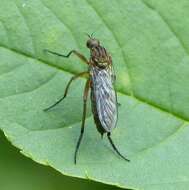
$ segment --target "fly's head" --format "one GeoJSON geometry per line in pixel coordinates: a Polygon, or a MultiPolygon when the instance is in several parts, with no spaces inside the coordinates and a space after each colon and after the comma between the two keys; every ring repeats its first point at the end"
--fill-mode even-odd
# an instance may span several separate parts
{"type": "Polygon", "coordinates": [[[94,38],[90,37],[87,41],[86,45],[90,50],[99,46],[100,46],[100,41],[94,38]]]}
{"type": "Polygon", "coordinates": [[[94,65],[102,69],[103,69],[110,65],[111,63],[111,59],[110,54],[109,56],[105,48],[100,45],[100,41],[97,39],[90,37],[89,38],[87,41],[86,46],[90,49],[91,55],[91,60],[94,65]]]}

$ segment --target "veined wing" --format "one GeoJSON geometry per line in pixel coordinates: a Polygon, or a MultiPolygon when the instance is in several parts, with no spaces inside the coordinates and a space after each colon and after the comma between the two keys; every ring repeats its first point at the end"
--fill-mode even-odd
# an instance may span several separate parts
{"type": "Polygon", "coordinates": [[[93,87],[93,91],[95,99],[96,107],[98,115],[98,117],[102,126],[106,132],[110,132],[112,129],[116,127],[117,117],[117,98],[116,93],[114,89],[114,85],[113,84],[115,79],[112,67],[111,65],[105,69],[99,69],[98,67],[94,67],[94,65],[91,69],[92,83],[93,87]]]}

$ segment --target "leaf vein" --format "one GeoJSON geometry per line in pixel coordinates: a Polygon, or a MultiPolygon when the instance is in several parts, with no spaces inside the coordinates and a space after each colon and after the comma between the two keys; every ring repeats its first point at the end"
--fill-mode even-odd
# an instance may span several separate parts
{"type": "Polygon", "coordinates": [[[162,20],[167,26],[171,32],[176,38],[186,54],[188,55],[189,53],[186,46],[185,45],[183,41],[179,38],[177,33],[171,25],[163,15],[155,8],[144,0],[141,0],[142,3],[148,8],[153,11],[158,15],[159,15],[159,16],[162,20]]]}
{"type": "Polygon", "coordinates": [[[4,97],[0,97],[0,99],[8,98],[11,97],[16,96],[22,94],[30,93],[35,91],[44,86],[48,83],[56,76],[57,72],[54,73],[54,74],[49,77],[44,81],[35,87],[31,89],[23,91],[20,93],[12,94],[4,97]]]}
{"type": "Polygon", "coordinates": [[[0,74],[0,78],[9,73],[13,72],[18,69],[19,69],[23,66],[25,65],[23,64],[19,64],[15,66],[11,68],[11,69],[0,74]]]}
{"type": "Polygon", "coordinates": [[[187,122],[183,122],[182,124],[178,126],[176,130],[168,136],[156,144],[153,145],[139,152],[138,153],[138,154],[142,154],[148,152],[148,151],[153,149],[154,151],[155,148],[165,144],[165,143],[178,134],[178,132],[186,127],[187,122]]]}
{"type": "MultiPolygon", "coordinates": [[[[125,95],[133,98],[139,101],[156,109],[162,112],[164,112],[171,115],[176,118],[180,120],[182,120],[188,122],[189,120],[188,118],[184,117],[181,115],[174,113],[170,112],[167,110],[151,102],[147,101],[143,98],[136,96],[135,97],[128,94],[119,90],[118,92],[123,95],[125,95]]],[[[47,66],[55,68],[58,70],[60,70],[66,72],[70,74],[77,74],[68,70],[66,70],[58,66],[54,65],[53,65],[50,63],[39,58],[35,58],[30,55],[27,54],[27,53],[19,51],[19,50],[8,48],[10,47],[3,46],[1,43],[0,46],[1,47],[5,49],[9,49],[8,50],[13,52],[19,55],[20,55],[24,56],[28,58],[37,60],[39,64],[45,64],[47,66]]]]}
{"type": "Polygon", "coordinates": [[[123,58],[126,66],[129,78],[130,86],[131,95],[134,96],[133,83],[133,81],[131,75],[129,64],[124,51],[123,50],[122,46],[121,46],[120,42],[110,26],[109,25],[105,20],[99,11],[97,11],[97,9],[87,0],[86,1],[88,4],[94,11],[104,24],[112,35],[117,43],[117,44],[121,51],[122,55],[123,58]]]}
{"type": "Polygon", "coordinates": [[[49,7],[41,0],[40,2],[41,2],[43,6],[51,12],[59,22],[63,24],[71,34],[77,46],[78,48],[79,46],[79,45],[78,41],[77,41],[75,36],[72,30],[63,20],[59,18],[57,14],[49,7]]]}
{"type": "Polygon", "coordinates": [[[10,44],[9,33],[8,35],[8,30],[5,24],[1,19],[0,22],[1,22],[7,37],[8,44],[10,44]]]}
{"type": "Polygon", "coordinates": [[[19,7],[16,3],[16,2],[13,1],[15,5],[15,6],[20,14],[21,18],[22,17],[26,27],[27,27],[31,41],[32,46],[32,50],[34,53],[35,56],[36,54],[36,50],[35,46],[31,32],[31,31],[30,27],[25,18],[25,17],[19,7]]]}

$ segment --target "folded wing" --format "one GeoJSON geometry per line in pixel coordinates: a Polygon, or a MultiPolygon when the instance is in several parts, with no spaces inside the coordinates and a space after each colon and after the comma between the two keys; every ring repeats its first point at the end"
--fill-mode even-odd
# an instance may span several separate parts
{"type": "Polygon", "coordinates": [[[114,76],[113,70],[111,66],[107,67],[109,68],[104,69],[100,69],[96,67],[91,68],[92,83],[93,87],[96,104],[96,109],[100,123],[106,132],[111,132],[113,128],[117,127],[116,126],[117,118],[117,98],[115,90],[113,85],[115,77],[114,76]]]}

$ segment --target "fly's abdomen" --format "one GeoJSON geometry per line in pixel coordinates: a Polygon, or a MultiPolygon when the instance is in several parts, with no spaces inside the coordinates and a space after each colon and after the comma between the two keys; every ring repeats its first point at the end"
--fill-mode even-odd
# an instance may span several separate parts
{"type": "Polygon", "coordinates": [[[94,93],[94,89],[92,87],[91,90],[91,105],[94,119],[98,132],[101,133],[102,136],[106,131],[103,127],[99,119],[98,113],[96,105],[96,101],[94,93]]]}
{"type": "Polygon", "coordinates": [[[90,71],[91,75],[92,85],[91,92],[92,110],[94,115],[94,119],[97,126],[98,131],[101,133],[107,132],[111,132],[113,128],[117,127],[116,126],[117,118],[117,100],[116,93],[114,89],[112,78],[112,71],[111,67],[109,67],[105,69],[100,69],[96,67],[92,66],[90,71]]]}

